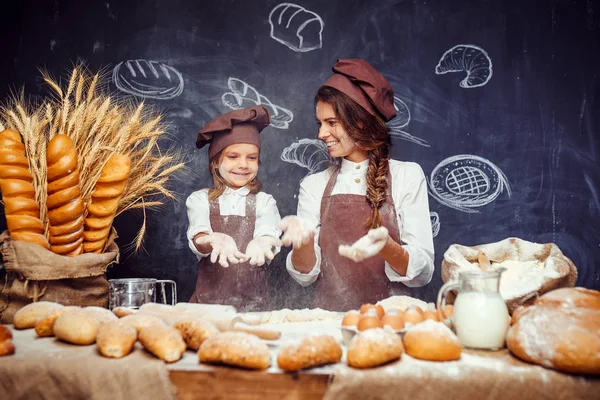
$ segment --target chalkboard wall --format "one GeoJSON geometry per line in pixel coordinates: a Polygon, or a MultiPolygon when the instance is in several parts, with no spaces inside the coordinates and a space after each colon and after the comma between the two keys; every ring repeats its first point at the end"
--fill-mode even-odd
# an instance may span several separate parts
{"type": "MultiPolygon", "coordinates": [[[[1,98],[22,87],[32,97],[50,94],[37,69],[42,67],[59,77],[81,59],[92,71],[105,70],[113,91],[153,104],[167,116],[174,145],[184,153],[188,169],[171,184],[182,200],[148,214],[148,232],[143,252],[123,252],[121,263],[109,270],[109,277],[151,277],[177,280],[180,301],[186,301],[193,291],[197,263],[186,243],[187,216],[184,200],[192,191],[211,185],[206,149],[198,150],[194,146],[197,130],[214,117],[232,109],[261,103],[270,109],[274,123],[262,133],[260,177],[266,191],[275,197],[282,215],[295,214],[300,179],[327,166],[324,147],[316,141],[313,96],[337,58],[365,58],[388,78],[395,90],[398,117],[390,123],[393,135],[393,158],[419,162],[428,179],[436,255],[434,279],[428,286],[415,290],[415,296],[432,302],[441,284],[440,269],[444,251],[453,243],[473,245],[517,237],[533,242],[555,242],[579,269],[578,285],[600,290],[600,198],[599,140],[600,106],[600,3],[588,0],[439,0],[417,1],[299,0],[294,3],[261,0],[249,1],[219,0],[87,1],[83,2],[23,0],[3,7],[1,98]]],[[[306,295],[285,273],[285,249],[269,267],[274,297],[272,308],[306,306],[306,295]]],[[[121,247],[132,241],[142,221],[142,214],[128,211],[115,221],[121,247]]]]}

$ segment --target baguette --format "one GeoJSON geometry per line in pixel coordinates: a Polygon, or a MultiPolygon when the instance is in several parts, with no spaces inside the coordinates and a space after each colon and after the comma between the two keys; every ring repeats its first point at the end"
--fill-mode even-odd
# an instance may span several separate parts
{"type": "Polygon", "coordinates": [[[123,194],[131,169],[129,156],[114,154],[108,160],[102,169],[100,176],[92,193],[92,201],[88,208],[88,214],[85,221],[84,240],[83,248],[85,252],[101,253],[103,251],[110,232],[113,221],[118,209],[119,202],[123,194]]]}
{"type": "Polygon", "coordinates": [[[33,243],[49,249],[49,244],[44,234],[44,226],[39,217],[39,206],[35,198],[35,192],[32,175],[29,171],[29,164],[25,154],[25,147],[18,132],[13,130],[5,130],[0,133],[0,188],[3,198],[8,231],[11,237],[15,240],[33,243]]]}
{"type": "Polygon", "coordinates": [[[67,135],[61,134],[51,139],[47,148],[47,164],[48,196],[47,201],[51,250],[58,254],[66,256],[75,256],[83,253],[83,235],[82,218],[84,209],[79,186],[79,174],[76,150],[72,141],[67,135]]]}

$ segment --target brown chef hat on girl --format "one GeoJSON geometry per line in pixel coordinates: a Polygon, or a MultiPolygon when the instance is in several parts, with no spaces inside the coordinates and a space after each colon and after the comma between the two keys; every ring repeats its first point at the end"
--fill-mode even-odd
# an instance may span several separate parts
{"type": "Polygon", "coordinates": [[[339,59],[332,69],[334,73],[324,84],[324,86],[330,86],[342,92],[347,95],[355,101],[371,114],[382,118],[387,122],[396,116],[396,111],[394,107],[394,96],[393,89],[384,76],[382,75],[363,59],[339,59]]]}
{"type": "Polygon", "coordinates": [[[209,143],[209,157],[210,159],[231,144],[246,143],[253,144],[260,147],[260,140],[259,135],[262,130],[270,124],[270,117],[265,107],[261,106],[255,106],[244,109],[235,110],[220,116],[205,125],[198,134],[196,142],[196,147],[201,148],[209,143]]]}

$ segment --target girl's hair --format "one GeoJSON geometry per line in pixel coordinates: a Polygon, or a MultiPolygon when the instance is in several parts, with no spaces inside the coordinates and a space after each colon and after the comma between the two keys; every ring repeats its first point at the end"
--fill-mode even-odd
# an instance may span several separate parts
{"type": "Polygon", "coordinates": [[[365,229],[372,229],[381,226],[381,217],[379,209],[385,201],[388,184],[386,179],[389,169],[388,154],[391,141],[389,129],[381,117],[370,114],[361,106],[344,93],[334,88],[327,86],[322,86],[318,91],[315,97],[315,104],[320,101],[331,105],[336,115],[346,132],[356,143],[358,147],[367,151],[369,162],[366,178],[367,182],[366,199],[372,209],[372,213],[365,222],[365,229]]]}
{"type": "MultiPolygon", "coordinates": [[[[222,151],[213,156],[210,160],[209,166],[209,170],[213,178],[213,188],[209,190],[208,198],[210,202],[211,201],[217,199],[225,190],[228,186],[224,178],[220,175],[219,168],[222,158],[224,155],[224,149],[222,151]]],[[[251,193],[258,193],[263,185],[261,183],[256,176],[252,181],[247,184],[248,188],[249,188],[251,193]]]]}

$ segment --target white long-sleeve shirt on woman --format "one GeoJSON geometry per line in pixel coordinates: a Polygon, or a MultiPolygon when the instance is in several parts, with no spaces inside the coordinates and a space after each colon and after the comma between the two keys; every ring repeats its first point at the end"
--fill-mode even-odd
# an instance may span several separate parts
{"type": "MultiPolygon", "coordinates": [[[[395,207],[402,245],[409,255],[409,261],[406,276],[399,275],[386,261],[384,273],[391,282],[401,282],[408,287],[419,287],[425,285],[431,281],[434,268],[434,249],[428,202],[427,184],[421,167],[417,163],[389,160],[391,180],[391,192],[395,207]]],[[[294,269],[292,261],[293,251],[289,253],[286,262],[286,270],[300,285],[307,286],[315,282],[319,276],[322,257],[318,242],[321,220],[320,210],[322,198],[333,169],[329,169],[307,177],[300,184],[297,215],[316,228],[315,243],[316,262],[312,270],[307,273],[302,273],[294,269]]],[[[349,194],[366,195],[366,176],[369,160],[357,163],[343,159],[339,175],[331,194],[349,194]]],[[[352,210],[337,210],[337,212],[352,212],[352,210]]],[[[361,224],[365,221],[356,221],[361,224]]]]}

